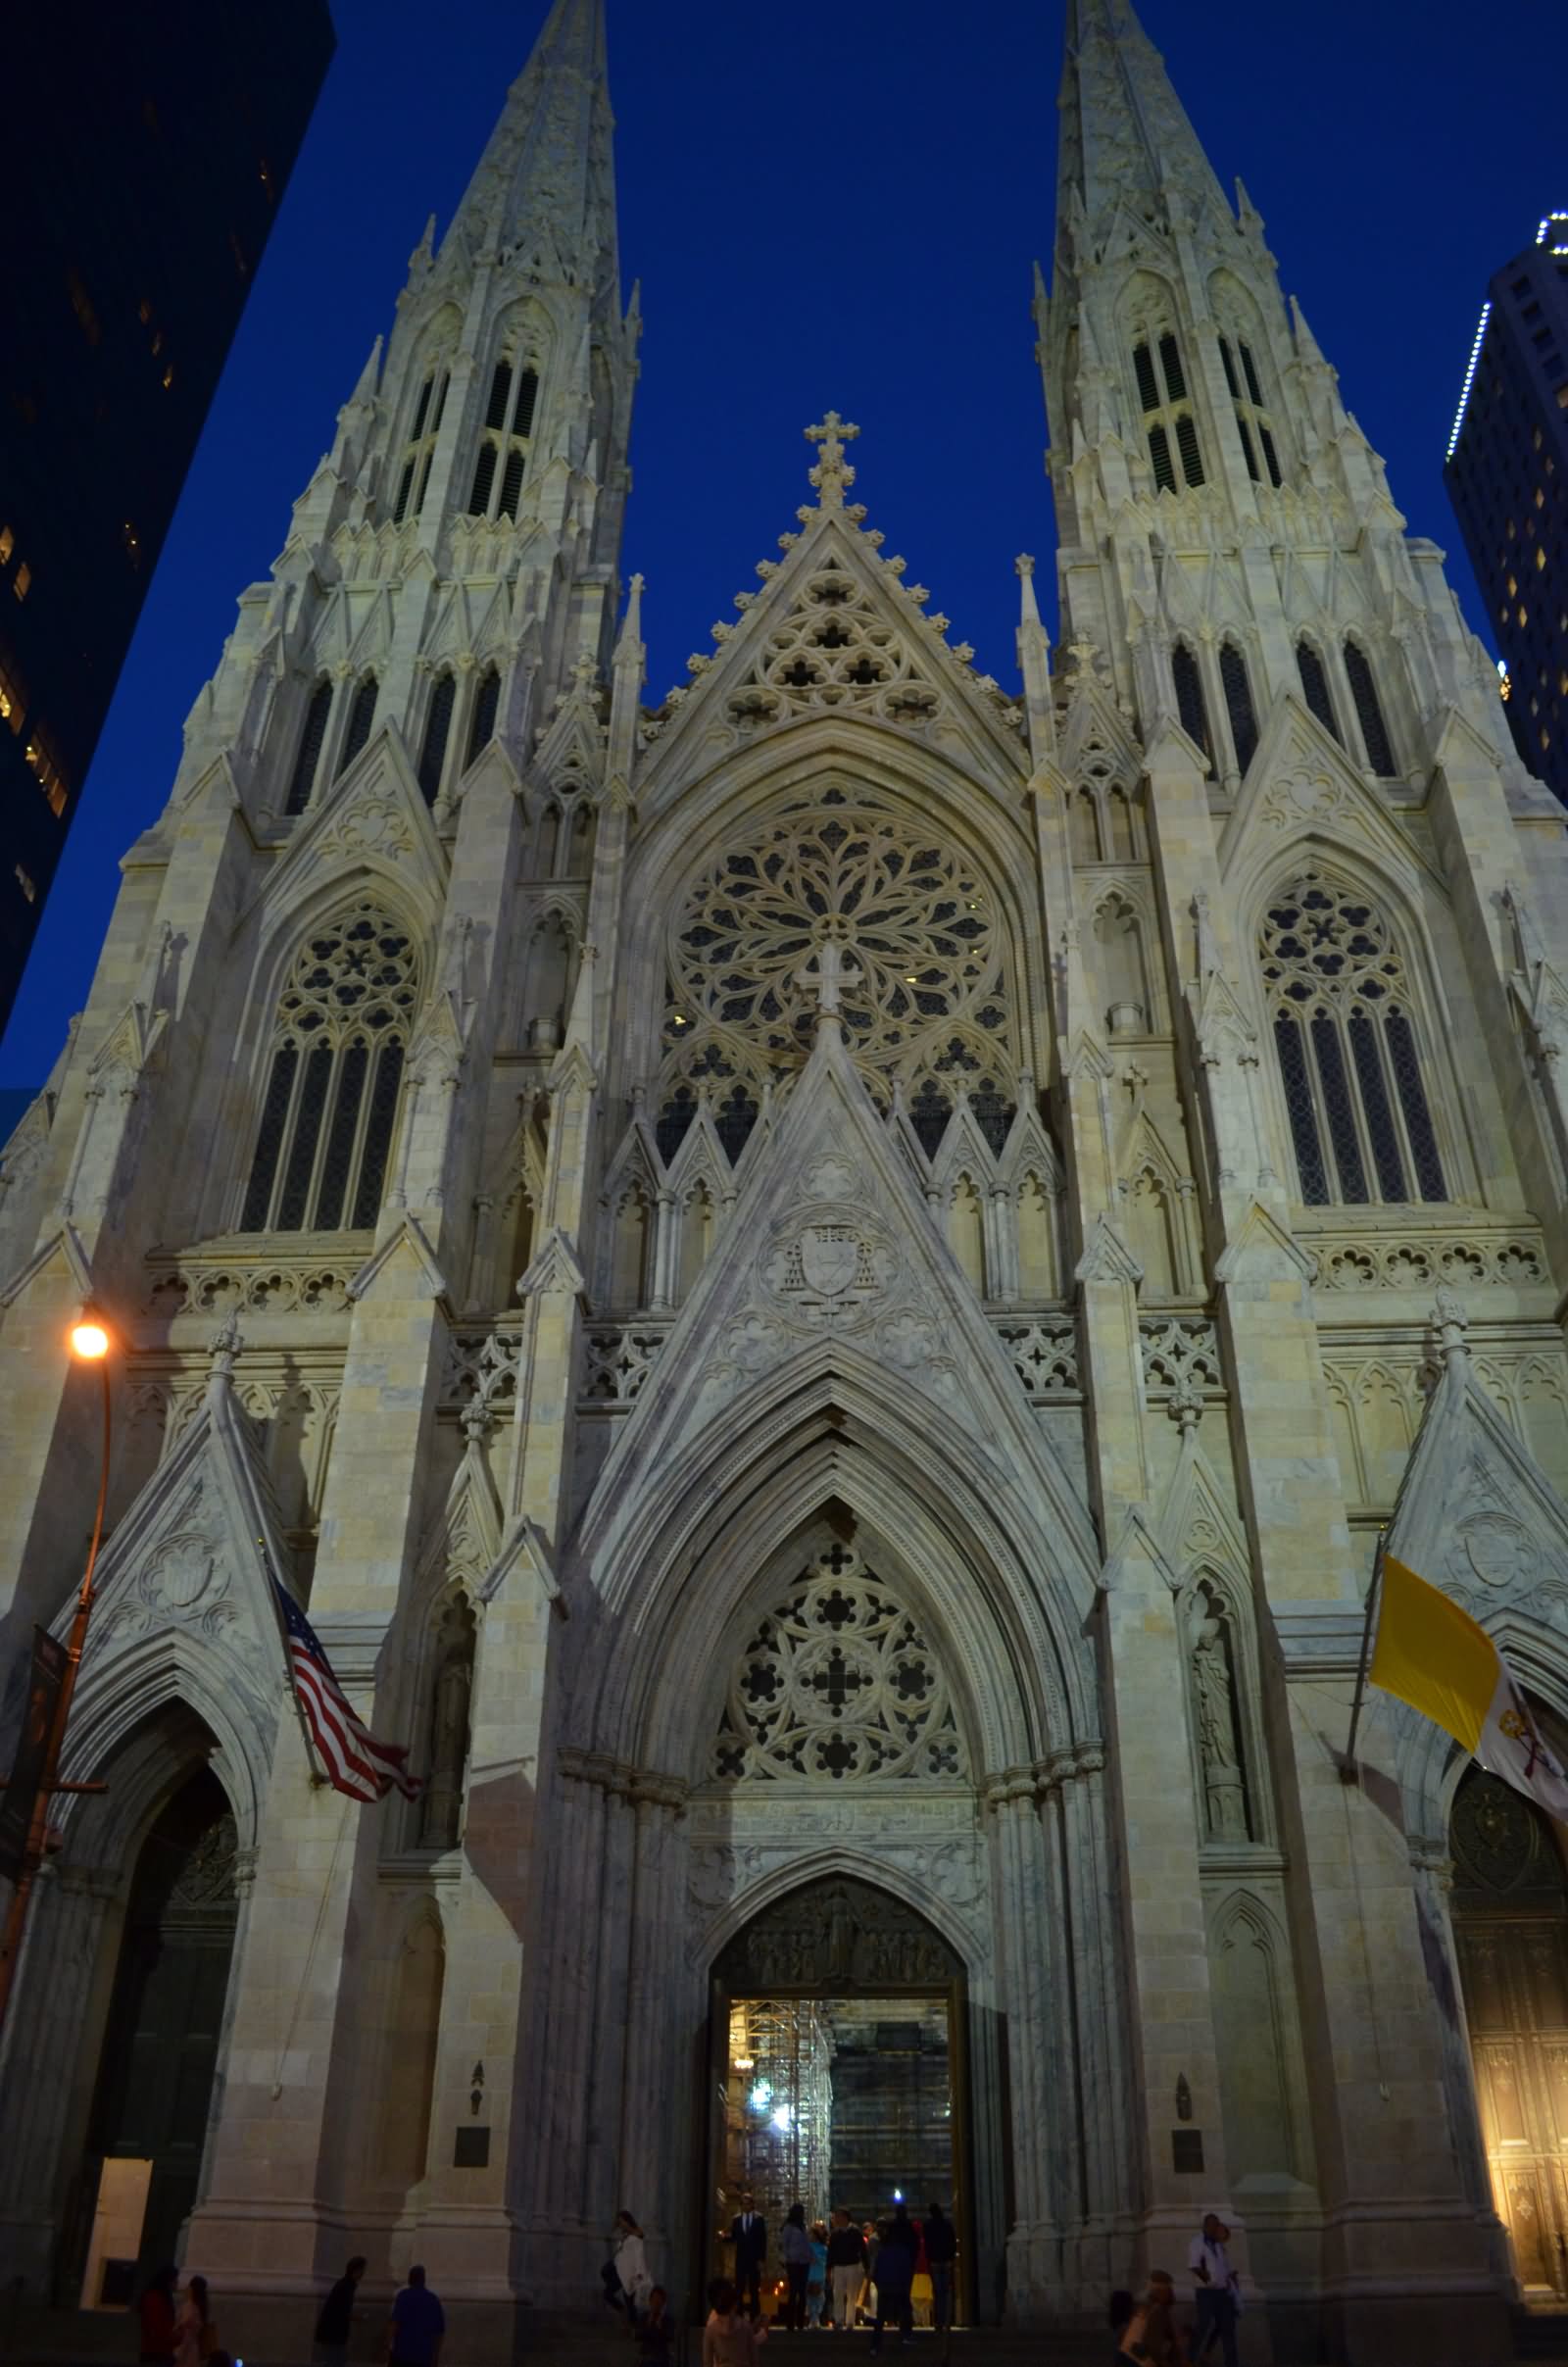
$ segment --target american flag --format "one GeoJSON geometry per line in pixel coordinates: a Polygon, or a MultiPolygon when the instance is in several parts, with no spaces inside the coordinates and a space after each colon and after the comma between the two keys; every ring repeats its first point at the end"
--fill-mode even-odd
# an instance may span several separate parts
{"type": "Polygon", "coordinates": [[[321,1645],[297,1603],[273,1573],[272,1579],[285,1635],[291,1676],[311,1736],[331,1786],[352,1798],[367,1802],[382,1800],[394,1786],[412,1800],[418,1797],[423,1785],[406,1771],[407,1749],[379,1740],[368,1731],[339,1687],[321,1645]]]}

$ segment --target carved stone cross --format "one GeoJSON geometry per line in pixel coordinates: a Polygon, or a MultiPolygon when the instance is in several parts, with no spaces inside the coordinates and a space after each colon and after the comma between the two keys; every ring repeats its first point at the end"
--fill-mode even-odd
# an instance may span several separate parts
{"type": "Polygon", "coordinates": [[[819,1013],[837,1016],[841,1011],[841,985],[858,974],[858,966],[834,935],[822,941],[813,954],[795,975],[795,982],[808,990],[815,989],[819,1013]]]}
{"type": "Polygon", "coordinates": [[[828,410],[822,422],[804,429],[805,436],[818,449],[818,460],[808,472],[808,481],[817,492],[822,507],[842,507],[845,490],[855,482],[856,472],[844,460],[844,445],[861,433],[857,424],[844,421],[835,410],[828,410]]]}

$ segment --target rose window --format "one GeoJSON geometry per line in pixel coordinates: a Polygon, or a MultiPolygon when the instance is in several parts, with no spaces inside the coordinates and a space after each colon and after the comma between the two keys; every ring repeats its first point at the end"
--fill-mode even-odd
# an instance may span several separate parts
{"type": "Polygon", "coordinates": [[[811,1562],[781,1604],[758,1624],[733,1673],[711,1759],[711,1774],[726,1783],[751,1778],[831,1782],[870,1776],[936,1781],[964,1775],[966,1759],[944,1676],[918,1625],[849,1547],[835,1544],[811,1562]]]}
{"type": "Polygon", "coordinates": [[[1011,1117],[1017,1062],[1005,969],[1004,936],[993,898],[975,864],[936,834],[921,835],[868,793],[831,790],[772,815],[694,881],[670,928],[660,1095],[660,1148],[670,1157],[705,1096],[710,1098],[725,1148],[738,1156],[766,1090],[786,1086],[810,1053],[817,1008],[816,973],[824,947],[838,962],[845,1040],[875,1101],[886,1110],[898,1089],[928,1151],[939,1143],[960,1089],[966,1092],[982,1126],[999,1149],[1011,1117]]]}

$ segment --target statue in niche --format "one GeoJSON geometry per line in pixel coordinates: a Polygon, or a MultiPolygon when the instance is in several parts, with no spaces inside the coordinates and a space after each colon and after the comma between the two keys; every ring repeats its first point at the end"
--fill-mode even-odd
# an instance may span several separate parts
{"type": "Polygon", "coordinates": [[[1218,1841],[1247,1841],[1250,1837],[1246,1785],[1237,1728],[1235,1683],[1225,1625],[1207,1595],[1200,1595],[1193,1630],[1192,1672],[1208,1838],[1218,1841]]]}
{"type": "Polygon", "coordinates": [[[421,1846],[442,1849],[454,1849],[459,1838],[469,1739],[475,1630],[474,1613],[461,1595],[445,1608],[437,1633],[429,1733],[428,1776],[422,1800],[419,1837],[421,1846]]]}

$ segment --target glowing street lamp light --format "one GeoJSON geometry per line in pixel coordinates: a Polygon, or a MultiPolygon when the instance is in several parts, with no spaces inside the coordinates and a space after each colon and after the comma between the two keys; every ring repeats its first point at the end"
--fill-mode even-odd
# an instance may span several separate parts
{"type": "Polygon", "coordinates": [[[93,1575],[102,1538],[111,1456],[112,1407],[109,1367],[112,1333],[90,1302],[69,1333],[69,1346],[79,1362],[97,1367],[101,1383],[102,1440],[96,1508],[86,1563],[65,1650],[42,1628],[36,1629],[27,1708],[8,1792],[31,1778],[32,1797],[26,1831],[16,1859],[15,1885],[0,1942],[0,2030],[4,2024],[36,1875],[49,1849],[49,1805],[56,1793],[102,1793],[107,1787],[101,1782],[62,1783],[59,1773],[70,1711],[93,1601],[93,1575]]]}

